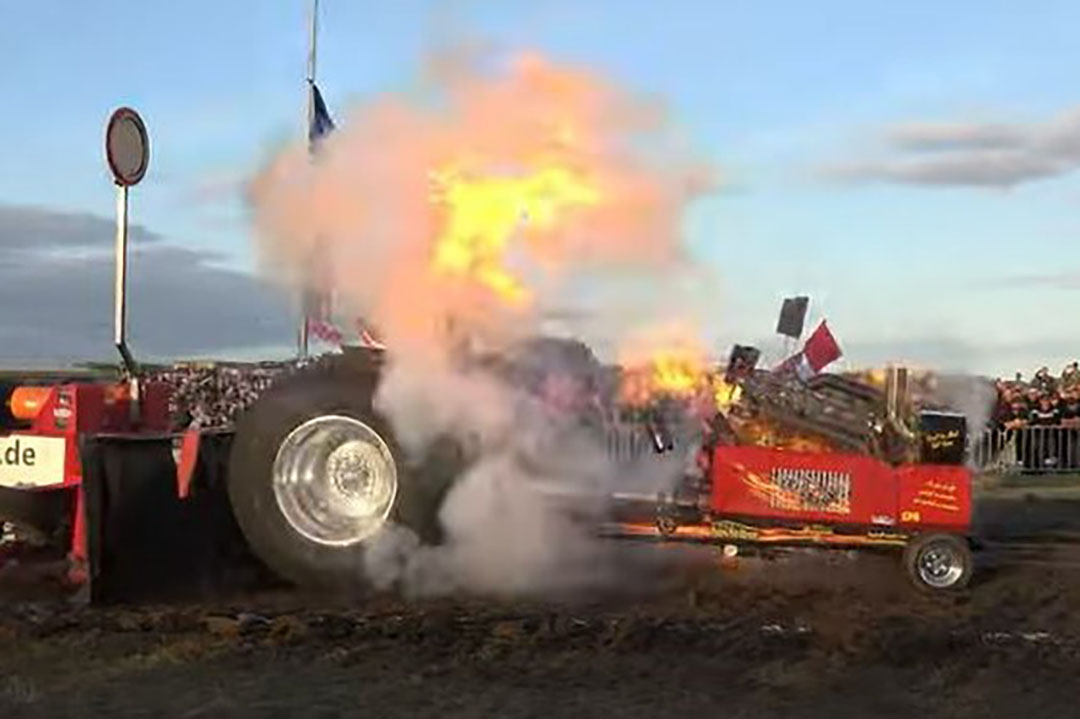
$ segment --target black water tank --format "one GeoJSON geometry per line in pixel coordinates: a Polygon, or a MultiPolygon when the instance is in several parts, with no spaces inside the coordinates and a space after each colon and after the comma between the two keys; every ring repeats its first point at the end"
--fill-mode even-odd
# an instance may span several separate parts
{"type": "Polygon", "coordinates": [[[919,416],[919,442],[921,462],[929,464],[945,464],[954,465],[963,464],[965,460],[967,438],[966,419],[963,414],[937,411],[922,411],[919,416]]]}

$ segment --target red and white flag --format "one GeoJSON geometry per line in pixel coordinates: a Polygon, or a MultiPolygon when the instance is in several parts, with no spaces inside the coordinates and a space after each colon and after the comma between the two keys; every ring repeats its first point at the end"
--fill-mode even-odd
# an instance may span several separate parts
{"type": "Polygon", "coordinates": [[[308,286],[303,291],[302,309],[307,334],[323,342],[338,345],[343,341],[343,335],[334,324],[332,309],[333,302],[331,293],[321,290],[316,286],[308,286]]]}
{"type": "Polygon", "coordinates": [[[334,345],[340,345],[343,339],[343,335],[332,323],[325,321],[312,318],[308,318],[308,330],[310,335],[323,342],[334,345]]]}
{"type": "Polygon", "coordinates": [[[823,320],[806,341],[801,351],[787,359],[776,368],[777,372],[793,371],[804,381],[818,374],[827,366],[842,356],[842,351],[828,327],[823,320]]]}

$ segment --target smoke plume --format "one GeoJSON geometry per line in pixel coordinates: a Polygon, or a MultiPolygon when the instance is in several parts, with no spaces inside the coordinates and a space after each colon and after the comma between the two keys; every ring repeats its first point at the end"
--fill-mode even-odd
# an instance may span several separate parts
{"type": "Polygon", "coordinates": [[[453,437],[475,457],[447,495],[440,514],[446,541],[429,547],[401,526],[381,536],[368,553],[367,570],[376,582],[425,593],[458,590],[517,593],[566,588],[597,578],[601,552],[570,515],[602,508],[588,499],[611,489],[617,475],[599,438],[515,386],[460,360],[462,356],[505,353],[539,330],[543,318],[555,312],[581,320],[569,327],[587,341],[599,325],[616,342],[640,323],[666,319],[622,312],[628,277],[643,295],[677,285],[692,263],[682,242],[681,225],[686,206],[710,187],[712,172],[678,143],[658,108],[625,92],[597,74],[525,53],[469,63],[437,62],[421,96],[386,95],[351,108],[338,130],[323,140],[312,158],[300,143],[276,153],[254,179],[250,190],[261,265],[281,282],[295,286],[309,278],[313,266],[324,288],[333,289],[344,311],[371,324],[388,347],[387,369],[375,402],[411,455],[420,455],[439,437],[453,437]],[[558,499],[567,493],[580,496],[569,504],[558,499]]]}
{"type": "Polygon", "coordinates": [[[981,433],[987,426],[997,399],[997,390],[993,382],[975,375],[953,373],[941,375],[935,378],[934,398],[950,409],[965,416],[969,440],[968,463],[973,463],[975,459],[970,452],[981,433]]]}

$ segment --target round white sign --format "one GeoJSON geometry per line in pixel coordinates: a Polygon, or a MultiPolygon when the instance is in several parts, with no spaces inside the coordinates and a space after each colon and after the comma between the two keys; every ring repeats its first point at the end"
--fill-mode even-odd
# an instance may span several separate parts
{"type": "Polygon", "coordinates": [[[129,186],[137,184],[143,177],[148,167],[149,159],[149,137],[142,119],[134,110],[124,107],[115,111],[110,118],[106,130],[106,160],[117,184],[129,186]]]}

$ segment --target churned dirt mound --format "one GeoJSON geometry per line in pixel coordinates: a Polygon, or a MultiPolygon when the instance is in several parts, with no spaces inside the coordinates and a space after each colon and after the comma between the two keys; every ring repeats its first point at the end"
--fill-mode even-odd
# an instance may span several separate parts
{"type": "MultiPolygon", "coordinates": [[[[41,599],[10,601],[0,607],[0,712],[5,716],[331,717],[336,716],[467,717],[645,717],[698,715],[733,717],[992,717],[1034,712],[1068,716],[1075,712],[1076,678],[1080,672],[1080,567],[1068,541],[988,555],[971,589],[952,597],[926,597],[909,588],[892,555],[792,554],[777,560],[743,559],[733,567],[719,567],[715,551],[684,548],[665,572],[643,571],[638,585],[602,596],[570,598],[557,602],[464,598],[407,601],[388,595],[345,601],[270,590],[202,603],[89,609],[41,599]]],[[[1048,525],[1061,532],[1080,524],[1080,505],[1021,500],[1012,513],[1024,537],[1048,525]]]]}

